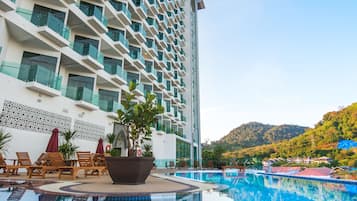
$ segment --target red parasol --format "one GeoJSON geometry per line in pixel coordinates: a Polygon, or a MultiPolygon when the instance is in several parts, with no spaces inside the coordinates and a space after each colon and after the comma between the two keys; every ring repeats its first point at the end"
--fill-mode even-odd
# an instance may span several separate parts
{"type": "Polygon", "coordinates": [[[56,127],[54,130],[53,128],[52,134],[48,143],[46,150],[46,152],[58,152],[58,135],[59,131],[56,127]]]}
{"type": "Polygon", "coordinates": [[[101,137],[98,142],[97,149],[96,148],[96,153],[103,154],[104,154],[103,141],[103,140],[101,137]]]}

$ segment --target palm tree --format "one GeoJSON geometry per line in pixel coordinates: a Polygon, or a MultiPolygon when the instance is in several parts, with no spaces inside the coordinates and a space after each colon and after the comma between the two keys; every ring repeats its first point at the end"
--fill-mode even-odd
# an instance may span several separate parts
{"type": "Polygon", "coordinates": [[[10,133],[7,132],[7,134],[4,130],[0,129],[0,152],[3,153],[7,151],[7,143],[9,143],[10,142],[12,137],[10,133]]]}

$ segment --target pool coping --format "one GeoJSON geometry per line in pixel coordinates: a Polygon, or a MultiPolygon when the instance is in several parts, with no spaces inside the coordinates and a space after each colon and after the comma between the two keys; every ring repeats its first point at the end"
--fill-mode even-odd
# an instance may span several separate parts
{"type": "Polygon", "coordinates": [[[63,186],[58,189],[62,191],[62,192],[66,192],[69,194],[73,194],[89,196],[124,196],[122,197],[131,196],[143,196],[155,194],[176,193],[185,193],[192,192],[200,190],[200,187],[195,185],[189,184],[187,182],[179,181],[161,176],[161,175],[155,173],[150,175],[153,177],[159,178],[163,179],[171,181],[169,182],[174,182],[180,184],[185,185],[189,188],[187,188],[180,190],[163,191],[147,192],[103,192],[85,191],[73,190],[72,187],[83,184],[87,184],[90,182],[74,183],[70,185],[63,186]]]}

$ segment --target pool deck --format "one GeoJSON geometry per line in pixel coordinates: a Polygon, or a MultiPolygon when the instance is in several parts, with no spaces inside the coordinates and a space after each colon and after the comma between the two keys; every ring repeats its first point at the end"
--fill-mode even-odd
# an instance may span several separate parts
{"type": "Polygon", "coordinates": [[[144,195],[156,193],[190,192],[214,189],[216,186],[212,184],[197,182],[172,176],[163,175],[163,173],[171,173],[175,170],[157,170],[152,172],[145,184],[137,185],[121,185],[117,184],[113,185],[110,176],[106,175],[98,177],[99,176],[88,176],[86,179],[82,174],[75,180],[71,180],[70,177],[58,180],[56,174],[50,174],[46,176],[46,179],[38,178],[28,179],[24,172],[17,176],[8,176],[10,177],[0,176],[0,182],[24,181],[28,184],[30,184],[35,191],[59,194],[68,194],[80,196],[81,195],[92,196],[103,195],[107,196],[114,195],[144,195]]]}

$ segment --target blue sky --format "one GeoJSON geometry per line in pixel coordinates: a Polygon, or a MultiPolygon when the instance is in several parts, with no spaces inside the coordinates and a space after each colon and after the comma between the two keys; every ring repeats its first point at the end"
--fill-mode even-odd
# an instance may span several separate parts
{"type": "Polygon", "coordinates": [[[312,127],[321,119],[323,114],[329,111],[336,110],[341,106],[347,106],[357,101],[357,1],[352,0],[205,0],[206,9],[199,12],[199,31],[201,110],[201,128],[202,142],[206,139],[216,140],[225,135],[231,130],[243,123],[254,121],[272,124],[296,124],[312,127]]]}

